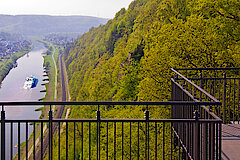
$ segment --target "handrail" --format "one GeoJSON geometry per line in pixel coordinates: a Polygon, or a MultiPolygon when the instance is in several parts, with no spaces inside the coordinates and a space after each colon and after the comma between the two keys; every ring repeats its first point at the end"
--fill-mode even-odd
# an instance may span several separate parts
{"type": "MultiPolygon", "coordinates": [[[[225,77],[227,78],[221,77],[204,77],[198,78],[200,77],[196,77],[192,78],[187,78],[190,80],[230,80],[228,79],[232,80],[236,79],[234,80],[239,80],[240,78],[240,77],[225,77]]],[[[183,80],[183,78],[176,78],[176,80],[183,80]]]]}
{"type": "Polygon", "coordinates": [[[19,102],[14,102],[0,101],[0,105],[4,106],[8,106],[29,105],[221,105],[221,103],[220,101],[210,102],[205,102],[201,101],[197,102],[191,101],[153,101],[149,102],[145,101],[46,101],[42,102],[36,101],[29,102],[31,101],[19,102]]]}
{"type": "MultiPolygon", "coordinates": [[[[200,101],[199,100],[194,98],[193,95],[192,95],[186,90],[176,82],[175,82],[173,78],[170,80],[172,80],[174,84],[181,88],[181,90],[185,92],[188,96],[192,98],[194,102],[202,102],[200,101]]],[[[208,109],[205,105],[201,105],[202,108],[206,111],[214,118],[217,120],[222,120],[220,118],[208,109]]],[[[220,104],[221,106],[221,101],[220,104]]]]}
{"type": "MultiPolygon", "coordinates": [[[[205,123],[222,123],[222,120],[220,119],[197,119],[199,120],[193,119],[149,119],[148,122],[174,122],[178,123],[183,122],[195,122],[197,121],[205,123]]],[[[7,123],[22,122],[34,122],[38,123],[41,122],[45,122],[45,123],[49,122],[49,119],[6,119],[5,122],[7,123]]],[[[52,119],[52,122],[98,122],[98,120],[96,119],[52,119]]],[[[101,122],[146,122],[146,119],[100,119],[101,122]]]]}
{"type": "Polygon", "coordinates": [[[172,68],[175,70],[236,70],[240,69],[240,67],[228,67],[224,68],[172,68]]]}
{"type": "Polygon", "coordinates": [[[207,92],[194,83],[184,76],[178,72],[174,69],[172,68],[171,70],[181,77],[186,81],[192,85],[196,88],[201,92],[205,94],[206,95],[215,102],[217,102],[221,103],[221,102],[207,92]]]}

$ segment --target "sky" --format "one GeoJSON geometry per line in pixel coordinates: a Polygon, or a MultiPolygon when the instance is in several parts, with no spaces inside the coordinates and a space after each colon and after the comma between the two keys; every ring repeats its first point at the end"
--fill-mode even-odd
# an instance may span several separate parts
{"type": "Polygon", "coordinates": [[[122,8],[126,8],[127,9],[129,5],[133,0],[0,0],[0,14],[17,15],[21,14],[22,15],[27,15],[31,14],[38,15],[78,15],[91,16],[107,18],[113,18],[118,11],[122,8]]]}

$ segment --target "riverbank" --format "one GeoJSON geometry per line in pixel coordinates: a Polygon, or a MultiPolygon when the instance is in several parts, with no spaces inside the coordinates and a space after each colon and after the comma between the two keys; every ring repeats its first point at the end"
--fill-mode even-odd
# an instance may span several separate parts
{"type": "Polygon", "coordinates": [[[30,52],[33,48],[33,43],[30,48],[29,48],[24,51],[16,53],[15,55],[8,59],[1,59],[0,62],[0,85],[4,79],[8,74],[12,68],[14,68],[15,65],[17,65],[16,62],[17,60],[26,54],[30,52]]]}
{"type": "MultiPolygon", "coordinates": [[[[57,92],[58,80],[57,81],[58,76],[58,72],[57,63],[55,59],[58,59],[60,53],[57,46],[55,46],[45,41],[39,40],[38,39],[39,42],[44,44],[44,46],[49,49],[43,54],[44,61],[43,65],[45,69],[45,72],[47,76],[45,76],[48,81],[41,85],[45,85],[46,89],[46,93],[44,98],[43,98],[39,100],[48,101],[56,101],[58,96],[57,92]]],[[[45,106],[40,108],[36,109],[36,111],[41,111],[40,119],[47,119],[48,117],[49,110],[49,106],[45,106]]],[[[33,133],[32,133],[28,141],[28,149],[29,147],[28,154],[28,159],[33,159],[33,133]]],[[[35,144],[36,148],[39,147],[41,126],[39,124],[35,124],[36,131],[35,132],[35,138],[36,136],[35,144]]],[[[43,135],[47,135],[48,130],[47,129],[47,124],[44,124],[43,131],[43,135]]],[[[26,152],[25,148],[23,146],[23,150],[21,152],[21,157],[25,157],[24,159],[26,159],[26,152]]],[[[36,151],[36,158],[39,154],[38,151],[37,153],[36,151]]],[[[45,140],[46,136],[44,139],[44,143],[45,141],[45,140]]]]}
{"type": "MultiPolygon", "coordinates": [[[[35,101],[45,96],[45,93],[40,91],[45,90],[45,86],[40,85],[44,83],[43,78],[44,80],[43,72],[44,74],[43,63],[44,60],[42,54],[47,50],[44,46],[38,42],[34,41],[34,46],[30,52],[26,54],[25,53],[21,54],[24,55],[17,60],[18,65],[10,70],[10,71],[4,79],[1,86],[0,91],[0,101],[35,101]],[[24,89],[23,86],[25,82],[26,77],[30,76],[32,75],[38,78],[38,84],[35,88],[29,89],[24,89]]],[[[11,107],[7,106],[5,107],[6,119],[36,119],[40,116],[41,112],[33,111],[37,108],[41,107],[41,105],[36,106],[30,106],[32,107],[24,106],[15,106],[11,107]]],[[[21,142],[24,142],[26,133],[26,124],[22,123],[20,125],[21,130],[19,134],[21,142]]],[[[8,129],[6,129],[6,142],[10,141],[11,135],[11,131],[8,129]]],[[[15,138],[18,132],[17,130],[18,126],[13,125],[12,135],[13,134],[15,138]]],[[[6,147],[6,153],[10,153],[11,148],[11,144],[7,142],[6,147]]],[[[30,124],[28,124],[28,130],[29,136],[33,130],[33,126],[30,124]]],[[[12,156],[16,155],[18,151],[16,147],[12,147],[12,156]]],[[[17,146],[18,144],[17,138],[12,140],[12,146],[17,146]]],[[[7,154],[5,159],[12,159],[11,155],[7,154]]],[[[26,146],[26,143],[21,143],[21,148],[25,148],[22,146],[26,146]]],[[[10,125],[6,125],[7,128],[10,125]]],[[[20,152],[22,158],[22,152],[20,152]]]]}
{"type": "MultiPolygon", "coordinates": [[[[45,52],[44,57],[44,62],[43,62],[45,70],[43,71],[47,73],[46,79],[49,79],[49,83],[43,83],[46,87],[46,93],[44,99],[41,100],[46,101],[65,101],[70,99],[69,94],[66,75],[66,69],[64,66],[64,62],[62,58],[62,49],[64,49],[49,43],[48,47],[48,51],[45,52]],[[68,95],[68,98],[66,98],[66,95],[68,95]]],[[[36,130],[31,135],[28,141],[28,143],[22,143],[21,146],[22,149],[20,153],[22,158],[20,159],[26,159],[26,147],[24,146],[28,145],[28,153],[27,155],[28,159],[33,159],[33,144],[35,144],[36,148],[39,148],[41,144],[40,145],[41,131],[42,131],[44,136],[43,141],[44,146],[43,147],[43,152],[45,156],[47,156],[48,138],[48,134],[47,123],[43,123],[43,127],[41,130],[41,126],[37,123],[35,125],[36,130]],[[35,132],[35,140],[33,140],[34,134],[35,132]]],[[[58,119],[63,117],[67,118],[70,113],[70,109],[66,109],[65,110],[65,106],[55,106],[57,107],[52,106],[54,113],[53,112],[53,117],[58,119]]],[[[48,119],[49,107],[50,106],[45,106],[40,109],[38,109],[42,112],[41,119],[48,119]]],[[[38,157],[42,154],[38,151],[40,150],[35,150],[35,157],[38,157]]],[[[64,126],[65,125],[61,125],[61,131],[64,126]]],[[[53,128],[59,127],[54,125],[53,128]]],[[[16,160],[17,156],[15,156],[16,160]]],[[[52,129],[55,130],[57,129],[52,129]]]]}

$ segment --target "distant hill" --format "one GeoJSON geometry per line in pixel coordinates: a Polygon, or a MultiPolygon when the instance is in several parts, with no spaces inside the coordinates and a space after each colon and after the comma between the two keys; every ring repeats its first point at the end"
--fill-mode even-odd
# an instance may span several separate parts
{"type": "Polygon", "coordinates": [[[26,35],[40,35],[54,32],[63,33],[75,32],[82,33],[87,32],[90,28],[98,26],[101,24],[105,24],[107,21],[107,19],[94,17],[86,16],[59,16],[37,15],[19,15],[15,16],[9,15],[0,15],[0,32],[4,32],[19,33],[26,35]]]}

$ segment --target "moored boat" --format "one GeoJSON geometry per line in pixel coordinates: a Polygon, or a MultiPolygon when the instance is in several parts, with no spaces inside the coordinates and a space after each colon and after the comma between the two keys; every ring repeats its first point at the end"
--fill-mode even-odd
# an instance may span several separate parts
{"type": "Polygon", "coordinates": [[[29,76],[31,77],[27,77],[23,87],[25,89],[35,88],[37,86],[38,80],[38,79],[33,76],[29,76]]]}

